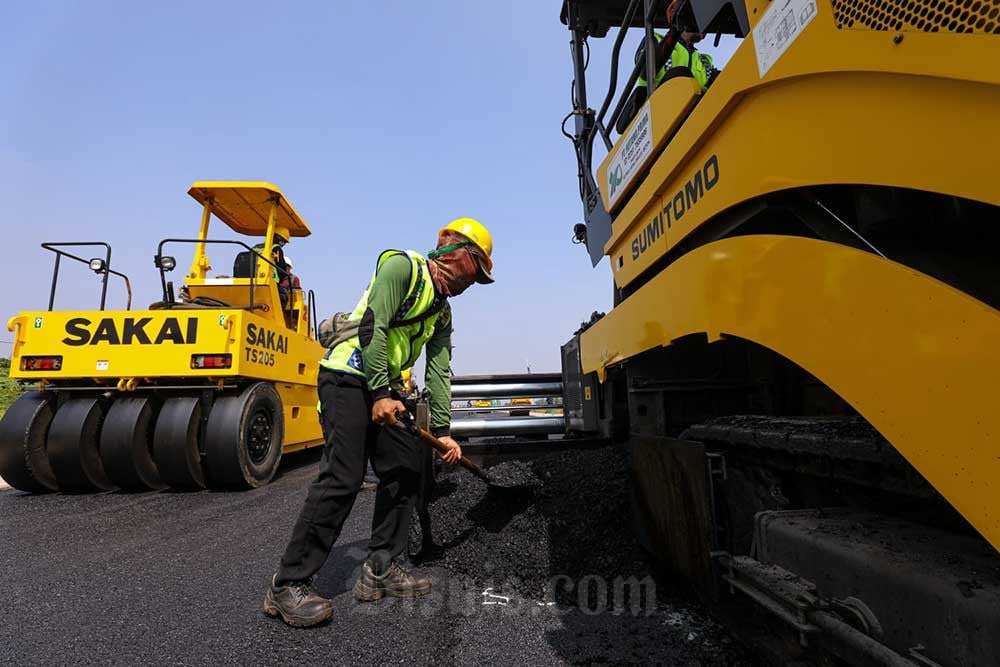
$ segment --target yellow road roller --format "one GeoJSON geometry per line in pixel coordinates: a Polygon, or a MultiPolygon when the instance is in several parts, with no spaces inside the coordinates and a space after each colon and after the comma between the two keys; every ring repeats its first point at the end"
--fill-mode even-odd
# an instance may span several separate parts
{"type": "Polygon", "coordinates": [[[325,351],[316,340],[315,300],[312,291],[303,292],[284,259],[278,238],[308,237],[310,228],[276,186],[261,182],[196,182],[188,192],[203,207],[198,238],[169,238],[159,242],[154,259],[162,290],[161,298],[144,310],[131,310],[131,281],[112,267],[110,245],[101,242],[42,243],[55,257],[48,309],[19,313],[7,322],[14,336],[10,376],[37,383],[37,389],[22,396],[0,420],[0,475],[15,488],[30,492],[181,488],[255,488],[271,481],[283,453],[323,443],[315,407],[317,362],[325,351]],[[81,262],[101,278],[100,308],[96,310],[56,310],[54,306],[60,267],[81,262]],[[171,251],[194,247],[192,266],[176,290],[170,275],[178,263],[171,251]],[[128,291],[126,310],[105,310],[110,279],[123,281],[128,291]],[[252,242],[208,238],[212,216],[252,242]],[[233,258],[230,276],[214,272],[208,251],[233,258]]]}

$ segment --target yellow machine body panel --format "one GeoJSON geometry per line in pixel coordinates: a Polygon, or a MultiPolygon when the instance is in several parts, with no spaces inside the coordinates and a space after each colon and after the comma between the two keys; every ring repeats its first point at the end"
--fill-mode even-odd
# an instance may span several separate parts
{"type": "Polygon", "coordinates": [[[223,387],[237,378],[273,381],[284,401],[286,416],[286,445],[321,442],[320,427],[315,415],[317,363],[326,350],[311,338],[276,325],[271,320],[242,310],[207,309],[195,310],[179,308],[168,310],[130,311],[42,311],[22,313],[8,321],[8,329],[15,333],[10,376],[24,380],[40,379],[47,382],[83,379],[125,392],[209,380],[223,387]],[[228,367],[195,368],[194,355],[228,355],[228,367]],[[29,359],[59,357],[59,369],[29,370],[29,359]]]}
{"type": "Polygon", "coordinates": [[[269,216],[272,202],[278,202],[275,224],[288,228],[292,237],[302,237],[309,236],[311,232],[308,225],[284,196],[277,186],[264,182],[212,181],[201,181],[193,184],[187,193],[201,204],[211,203],[212,212],[228,226],[238,233],[254,236],[264,236],[268,229],[269,216]]]}
{"type": "Polygon", "coordinates": [[[598,168],[598,178],[606,206],[610,211],[624,194],[633,178],[645,169],[681,124],[701,95],[700,85],[692,78],[675,78],[664,82],[649,101],[631,122],[622,137],[598,168]]]}
{"type": "Polygon", "coordinates": [[[607,367],[684,336],[705,332],[711,340],[735,335],[767,347],[799,365],[834,390],[874,426],[995,547],[1000,548],[1000,511],[996,509],[1000,463],[997,447],[1000,419],[996,401],[1000,364],[1000,312],[943,283],[897,263],[846,246],[804,238],[760,235],[739,237],[710,243],[684,255],[581,335],[582,371],[597,372],[602,381],[607,367]]]}
{"type": "MultiPolygon", "coordinates": [[[[654,147],[648,170],[641,169],[619,188],[636,190],[628,202],[611,195],[607,167],[629,138],[629,133],[620,138],[598,176],[603,203],[615,215],[610,239],[605,246],[618,287],[627,286],[697,227],[728,208],[765,194],[798,187],[831,184],[885,185],[940,193],[1000,205],[995,175],[1000,167],[1000,89],[1000,39],[993,35],[934,32],[897,32],[838,29],[832,4],[820,1],[816,14],[762,77],[755,46],[756,30],[743,41],[716,81],[689,113],[683,103],[673,106],[659,100],[677,94],[671,80],[656,90],[647,104],[652,130],[648,142],[655,147],[669,140],[659,155],[654,147]],[[975,151],[964,150],[957,161],[957,144],[975,142],[975,151]],[[663,122],[657,117],[662,113],[675,114],[663,122]],[[684,124],[673,133],[676,120],[684,124]]],[[[748,2],[752,23],[769,10],[771,3],[748,2]]]]}
{"type": "Polygon", "coordinates": [[[318,417],[317,409],[318,399],[315,385],[294,384],[278,382],[275,387],[281,399],[284,410],[284,452],[298,451],[314,445],[322,445],[324,441],[318,417]]]}
{"type": "MultiPolygon", "coordinates": [[[[253,303],[259,305],[267,304],[267,309],[256,309],[255,313],[281,327],[288,327],[304,336],[310,332],[309,312],[307,304],[301,289],[290,290],[288,297],[291,301],[287,307],[282,308],[277,286],[273,280],[267,281],[264,271],[259,269],[258,277],[255,281],[253,292],[253,303]]],[[[250,279],[238,278],[190,278],[186,281],[190,298],[207,297],[230,303],[234,306],[249,308],[250,304],[250,279]]]]}

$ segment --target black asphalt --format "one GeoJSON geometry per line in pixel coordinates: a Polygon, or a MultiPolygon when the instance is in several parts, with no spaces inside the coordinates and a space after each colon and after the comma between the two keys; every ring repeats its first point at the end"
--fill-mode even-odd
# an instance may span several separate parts
{"type": "Polygon", "coordinates": [[[334,599],[335,615],[329,625],[298,631],[265,616],[260,608],[265,589],[282,551],[316,465],[315,453],[286,456],[281,475],[267,487],[247,492],[185,492],[27,495],[16,491],[0,491],[0,667],[19,665],[108,664],[125,665],[396,664],[733,664],[731,640],[692,608],[673,601],[635,613],[580,609],[515,597],[509,600],[483,595],[483,587],[440,568],[428,568],[436,583],[432,595],[419,600],[358,603],[349,594],[364,555],[374,494],[362,492],[339,541],[317,580],[318,589],[334,599]]]}

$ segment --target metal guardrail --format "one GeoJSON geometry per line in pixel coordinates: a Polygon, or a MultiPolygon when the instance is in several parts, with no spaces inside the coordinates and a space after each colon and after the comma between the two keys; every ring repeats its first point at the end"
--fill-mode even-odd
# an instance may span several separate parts
{"type": "Polygon", "coordinates": [[[460,438],[491,436],[542,436],[565,433],[565,420],[562,414],[550,414],[554,410],[562,410],[562,389],[561,374],[557,373],[462,376],[452,378],[452,434],[460,438]],[[471,405],[476,401],[490,401],[490,406],[471,405]],[[530,404],[512,403],[516,399],[529,399],[530,404]],[[523,414],[534,410],[545,410],[546,414],[523,414]],[[534,404],[537,399],[543,399],[545,404],[534,404]],[[558,397],[559,405],[551,404],[558,397]]]}
{"type": "Polygon", "coordinates": [[[460,385],[452,384],[452,399],[465,399],[512,398],[534,398],[556,396],[562,396],[562,382],[517,383],[480,383],[460,385]]]}
{"type": "Polygon", "coordinates": [[[501,417],[493,419],[464,419],[452,421],[451,434],[455,437],[466,437],[512,435],[545,435],[562,433],[565,429],[564,416],[512,417],[501,417]]]}

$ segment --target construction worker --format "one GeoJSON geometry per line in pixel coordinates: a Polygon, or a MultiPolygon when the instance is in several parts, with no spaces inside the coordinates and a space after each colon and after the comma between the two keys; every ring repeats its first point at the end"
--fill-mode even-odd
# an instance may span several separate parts
{"type": "Polygon", "coordinates": [[[300,279],[294,272],[293,259],[286,254],[283,257],[287,271],[287,277],[283,280],[279,281],[279,284],[284,286],[291,290],[301,290],[301,284],[300,279]]]}
{"type": "MultiPolygon", "coordinates": [[[[656,77],[656,86],[675,76],[689,76],[697,79],[703,93],[710,85],[719,72],[715,67],[711,56],[697,51],[695,45],[704,38],[705,34],[686,31],[680,31],[672,27],[666,35],[654,33],[657,44],[655,58],[659,67],[656,77]]],[[[636,116],[648,98],[647,84],[644,66],[635,86],[615,124],[615,129],[620,134],[624,134],[628,126],[636,116]]],[[[676,0],[667,7],[667,19],[671,26],[678,3],[676,0]]],[[[645,63],[645,40],[636,51],[635,61],[645,63]]]]}
{"type": "MultiPolygon", "coordinates": [[[[669,69],[684,68],[697,80],[704,92],[718,73],[711,56],[698,51],[695,45],[704,39],[705,34],[672,29],[666,35],[654,33],[657,43],[657,64],[665,63],[657,72],[656,86],[660,85],[668,75],[668,67],[666,62],[669,58],[669,69]]],[[[673,2],[667,7],[667,20],[672,24],[678,3],[673,2]]],[[[636,54],[636,62],[644,57],[645,49],[644,44],[636,54]]],[[[637,86],[645,88],[647,83],[643,75],[637,79],[637,86]]]]}
{"type": "MultiPolygon", "coordinates": [[[[286,279],[290,268],[285,259],[283,249],[287,244],[290,238],[289,230],[283,226],[276,226],[272,235],[272,254],[271,261],[274,265],[273,271],[272,275],[277,282],[286,279]]],[[[265,242],[259,242],[253,248],[254,251],[262,256],[265,246],[265,242]]]]}
{"type": "Polygon", "coordinates": [[[412,366],[427,345],[425,383],[430,395],[431,432],[451,449],[441,458],[452,464],[462,456],[460,447],[450,436],[450,366],[452,321],[448,298],[461,294],[474,283],[492,284],[492,239],[485,226],[469,217],[450,222],[439,233],[437,248],[425,257],[413,251],[388,250],[380,254],[370,283],[348,320],[347,336],[334,343],[320,363],[318,381],[321,415],[327,437],[317,478],[313,482],[264,601],[264,612],[297,627],[311,626],[330,618],[333,605],[312,588],[312,580],[328,557],[361,487],[366,461],[370,460],[378,478],[369,550],[353,592],[358,601],[372,601],[386,596],[415,597],[429,593],[430,579],[416,577],[404,570],[397,560],[407,547],[411,514],[421,478],[422,443],[395,425],[397,415],[407,410],[399,398],[403,370],[412,366]]]}
{"type": "MultiPolygon", "coordinates": [[[[285,259],[283,249],[290,239],[289,230],[283,226],[276,226],[272,236],[272,254],[271,261],[273,265],[272,276],[278,284],[279,297],[283,308],[287,305],[290,290],[289,285],[290,268],[285,259]]],[[[265,246],[264,242],[260,242],[253,247],[254,251],[263,257],[263,253],[265,246]]]]}

